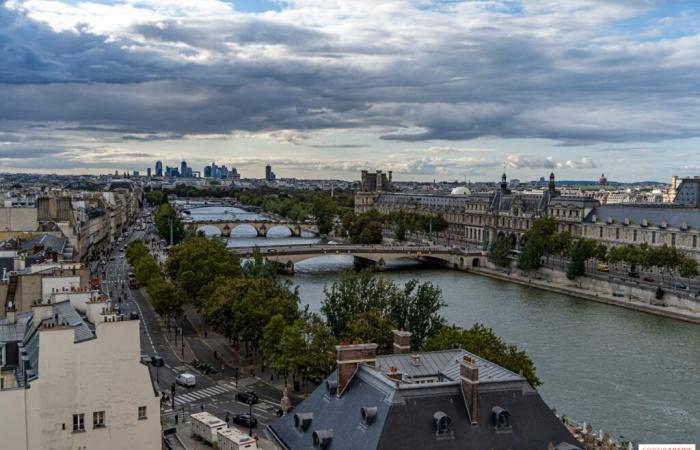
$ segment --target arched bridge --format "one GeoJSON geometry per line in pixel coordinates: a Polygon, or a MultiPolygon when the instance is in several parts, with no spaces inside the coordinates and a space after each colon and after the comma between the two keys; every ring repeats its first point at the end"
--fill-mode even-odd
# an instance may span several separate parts
{"type": "MultiPolygon", "coordinates": [[[[409,259],[430,264],[465,270],[470,267],[478,267],[483,265],[485,256],[480,252],[466,252],[441,246],[396,246],[374,245],[333,245],[312,244],[308,245],[280,246],[266,246],[257,248],[266,261],[277,263],[282,271],[292,274],[296,263],[312,258],[323,256],[345,255],[353,257],[356,265],[373,267],[379,271],[385,270],[387,261],[397,259],[409,259]]],[[[245,248],[236,248],[235,251],[239,257],[251,257],[256,248],[249,247],[245,248]]]]}
{"type": "Polygon", "coordinates": [[[293,222],[265,220],[242,220],[238,221],[224,220],[200,220],[196,221],[189,221],[185,222],[185,226],[189,231],[198,232],[206,226],[217,227],[223,237],[229,237],[234,229],[240,226],[248,225],[254,228],[258,237],[266,237],[269,230],[273,228],[280,227],[286,228],[290,231],[292,236],[297,237],[301,236],[303,232],[306,232],[318,235],[319,231],[317,226],[312,224],[305,224],[293,222]]]}

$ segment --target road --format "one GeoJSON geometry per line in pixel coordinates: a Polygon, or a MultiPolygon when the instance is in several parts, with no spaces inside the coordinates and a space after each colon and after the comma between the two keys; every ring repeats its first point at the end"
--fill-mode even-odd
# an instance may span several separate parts
{"type": "MultiPolygon", "coordinates": [[[[149,366],[152,375],[161,391],[170,394],[171,386],[175,385],[175,400],[164,404],[161,412],[164,429],[174,424],[176,412],[179,416],[179,420],[203,409],[212,413],[223,419],[227,413],[232,414],[245,413],[249,412],[249,406],[236,400],[235,396],[237,392],[253,390],[259,396],[260,402],[252,407],[252,412],[259,422],[258,428],[277,419],[276,411],[281,397],[279,390],[241,372],[238,388],[233,377],[234,369],[229,367],[221,374],[211,376],[203,374],[192,366],[189,361],[183,362],[174,351],[180,349],[179,339],[177,349],[167,340],[155,314],[149,304],[142,289],[129,289],[128,284],[131,269],[120,247],[124,247],[133,240],[151,241],[154,235],[151,229],[141,230],[131,229],[120,246],[113,249],[99,266],[99,273],[104,274],[101,285],[102,292],[110,295],[114,305],[120,306],[122,313],[128,315],[133,312],[138,313],[141,332],[141,353],[146,356],[157,355],[163,358],[164,363],[162,367],[149,366]],[[197,383],[195,387],[184,387],[175,384],[175,377],[182,372],[189,372],[196,376],[197,383]]],[[[183,323],[183,332],[185,341],[198,360],[204,361],[214,367],[220,367],[210,349],[199,337],[188,323],[183,323]]]]}

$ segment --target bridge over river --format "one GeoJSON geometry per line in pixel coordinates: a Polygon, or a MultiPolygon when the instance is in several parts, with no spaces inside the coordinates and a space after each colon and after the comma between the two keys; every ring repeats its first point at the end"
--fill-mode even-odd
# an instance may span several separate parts
{"type": "Polygon", "coordinates": [[[386,270],[386,261],[400,259],[413,260],[429,264],[458,269],[465,269],[469,267],[478,267],[483,265],[485,256],[482,252],[467,252],[442,246],[399,246],[343,244],[339,245],[321,244],[311,244],[307,245],[272,246],[258,247],[241,247],[233,249],[239,257],[251,257],[256,248],[267,261],[274,262],[280,266],[280,270],[290,274],[294,273],[294,266],[298,262],[317,257],[343,255],[352,256],[356,265],[361,266],[371,266],[380,271],[386,270]]]}
{"type": "Polygon", "coordinates": [[[213,220],[187,220],[183,223],[187,229],[196,232],[202,231],[207,227],[212,227],[217,228],[222,236],[227,237],[231,237],[232,231],[241,226],[253,227],[258,237],[266,237],[268,232],[273,228],[282,227],[288,229],[293,237],[300,237],[304,233],[309,233],[314,235],[318,235],[319,231],[317,226],[313,224],[307,224],[281,220],[262,219],[252,220],[247,219],[235,220],[213,220]]]}

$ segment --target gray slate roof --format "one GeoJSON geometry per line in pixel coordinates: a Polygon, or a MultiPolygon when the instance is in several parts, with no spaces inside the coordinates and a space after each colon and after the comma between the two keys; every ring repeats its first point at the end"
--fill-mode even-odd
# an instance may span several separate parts
{"type": "Polygon", "coordinates": [[[21,245],[21,251],[29,251],[38,246],[43,246],[44,248],[52,250],[60,254],[62,254],[66,245],[67,239],[58,237],[48,234],[42,234],[42,235],[32,239],[25,242],[21,245]]]}
{"type": "Polygon", "coordinates": [[[641,225],[644,219],[646,219],[649,227],[657,227],[665,220],[669,227],[679,229],[685,223],[688,225],[689,229],[700,230],[700,209],[692,208],[682,208],[663,206],[643,206],[621,205],[606,205],[596,207],[588,214],[584,220],[585,223],[593,223],[593,216],[596,216],[598,221],[606,222],[610,216],[616,225],[623,225],[626,218],[628,218],[632,224],[641,225]]]}
{"type": "MultiPolygon", "coordinates": [[[[470,355],[462,350],[421,353],[422,368],[412,366],[409,355],[390,355],[377,357],[377,369],[361,364],[346,390],[340,398],[328,391],[325,382],[289,414],[269,425],[268,430],[282,447],[289,450],[313,449],[312,436],[315,430],[332,430],[333,435],[329,450],[403,450],[407,449],[470,450],[545,449],[549,443],[570,443],[576,450],[580,445],[556,417],[534,389],[523,378],[482,359],[477,359],[477,366],[487,374],[482,378],[480,372],[479,421],[476,425],[471,424],[459,382],[451,380],[423,384],[397,383],[385,376],[379,367],[394,366],[405,373],[420,374],[432,374],[436,369],[456,376],[453,362],[456,355],[470,355]],[[493,407],[503,408],[510,413],[512,427],[508,430],[496,431],[490,415],[493,407]],[[452,418],[451,433],[437,436],[433,423],[433,416],[438,410],[452,418]],[[303,432],[294,426],[294,414],[314,413],[309,429],[303,432]],[[361,411],[362,407],[377,407],[376,419],[369,424],[362,420],[361,411]]],[[[327,380],[335,381],[338,377],[335,371],[327,380]]]]}

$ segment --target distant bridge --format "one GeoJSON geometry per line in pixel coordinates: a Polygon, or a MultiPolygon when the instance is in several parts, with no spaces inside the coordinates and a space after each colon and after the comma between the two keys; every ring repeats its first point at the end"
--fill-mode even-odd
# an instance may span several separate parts
{"type": "Polygon", "coordinates": [[[305,224],[288,221],[258,220],[236,220],[225,219],[221,220],[200,220],[186,221],[184,224],[187,229],[194,232],[200,232],[205,226],[218,228],[222,236],[226,237],[230,237],[233,230],[241,226],[247,225],[254,228],[258,237],[266,237],[269,230],[278,227],[286,228],[290,231],[292,236],[299,237],[305,232],[318,235],[319,231],[317,226],[312,224],[305,224]]]}
{"type": "MultiPolygon", "coordinates": [[[[375,245],[333,245],[311,244],[309,245],[279,246],[265,246],[257,248],[266,261],[277,263],[282,271],[292,274],[296,263],[316,257],[342,255],[352,256],[356,265],[373,267],[379,271],[385,270],[387,261],[399,259],[407,259],[457,269],[466,269],[470,267],[479,267],[483,265],[485,256],[480,252],[465,252],[441,246],[397,246],[375,245]]],[[[251,247],[234,249],[237,255],[241,257],[251,257],[256,247],[251,247]]]]}

